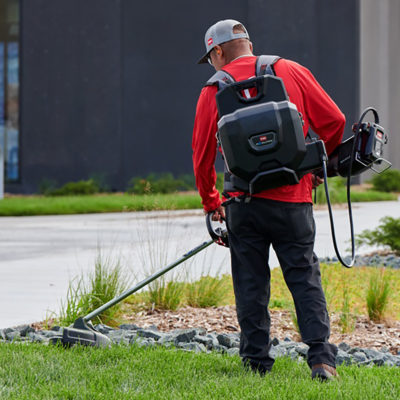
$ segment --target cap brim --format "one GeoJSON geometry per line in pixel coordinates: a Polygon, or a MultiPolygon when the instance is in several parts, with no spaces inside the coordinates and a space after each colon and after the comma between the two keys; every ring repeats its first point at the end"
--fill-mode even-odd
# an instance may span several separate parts
{"type": "Polygon", "coordinates": [[[209,53],[208,51],[207,53],[204,53],[206,54],[202,56],[197,63],[198,64],[208,63],[208,59],[209,53]]]}

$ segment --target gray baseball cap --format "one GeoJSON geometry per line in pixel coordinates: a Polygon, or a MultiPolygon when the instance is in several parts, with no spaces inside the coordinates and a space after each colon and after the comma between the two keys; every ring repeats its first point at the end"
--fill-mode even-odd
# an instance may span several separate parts
{"type": "Polygon", "coordinates": [[[208,54],[215,46],[236,39],[241,38],[245,38],[249,39],[249,35],[243,25],[238,21],[230,19],[219,21],[210,27],[207,31],[205,35],[204,41],[205,41],[206,52],[203,56],[198,62],[198,64],[207,63],[208,54]],[[233,31],[233,27],[236,25],[242,25],[245,31],[246,32],[234,33],[233,31]]]}

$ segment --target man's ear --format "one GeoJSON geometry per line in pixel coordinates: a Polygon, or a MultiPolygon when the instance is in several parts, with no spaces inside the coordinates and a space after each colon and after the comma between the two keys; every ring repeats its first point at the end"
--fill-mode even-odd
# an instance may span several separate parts
{"type": "Polygon", "coordinates": [[[218,56],[221,56],[223,53],[222,47],[218,45],[217,45],[213,48],[215,48],[215,51],[218,56]]]}
{"type": "Polygon", "coordinates": [[[249,42],[249,47],[251,52],[253,52],[253,46],[252,42],[249,42]]]}

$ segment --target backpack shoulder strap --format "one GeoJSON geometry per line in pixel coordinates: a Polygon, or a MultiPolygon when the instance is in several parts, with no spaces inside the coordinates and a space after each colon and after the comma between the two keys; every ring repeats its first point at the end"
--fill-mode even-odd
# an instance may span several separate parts
{"type": "Polygon", "coordinates": [[[260,76],[268,74],[271,75],[275,75],[275,73],[273,69],[273,66],[281,57],[274,55],[262,55],[257,57],[256,64],[256,76],[260,76]]]}
{"type": "Polygon", "coordinates": [[[214,85],[218,87],[218,90],[221,90],[223,87],[235,82],[235,80],[232,75],[231,75],[227,72],[222,69],[218,71],[206,82],[205,86],[212,86],[214,85]]]}

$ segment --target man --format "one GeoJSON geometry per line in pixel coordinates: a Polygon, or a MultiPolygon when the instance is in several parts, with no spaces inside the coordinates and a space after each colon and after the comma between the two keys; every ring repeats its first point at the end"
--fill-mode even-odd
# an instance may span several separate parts
{"type": "MultiPolygon", "coordinates": [[[[192,142],[194,171],[198,190],[201,195],[205,213],[214,212],[213,219],[220,220],[226,217],[231,255],[232,273],[238,320],[241,330],[240,354],[245,366],[262,374],[271,370],[274,360],[269,356],[270,344],[269,330],[270,322],[268,307],[270,292],[269,248],[271,243],[277,255],[287,284],[293,296],[302,339],[309,347],[307,362],[312,370],[312,377],[324,380],[337,375],[335,367],[337,348],[328,342],[330,327],[324,294],[322,289],[318,259],[314,253],[315,225],[312,212],[312,187],[320,184],[323,180],[310,174],[303,177],[300,183],[263,191],[252,196],[250,201],[234,201],[227,204],[225,210],[221,203],[220,195],[215,187],[216,175],[214,164],[217,152],[216,138],[218,115],[215,97],[218,90],[218,85],[207,85],[202,89],[197,105],[192,142]]],[[[345,123],[345,117],[308,70],[295,62],[279,58],[273,65],[274,74],[282,79],[291,102],[296,105],[304,120],[304,135],[312,128],[324,142],[328,155],[341,141],[345,123]]],[[[207,30],[205,37],[206,54],[200,59],[199,64],[208,62],[218,71],[222,69],[227,72],[238,82],[255,76],[256,57],[252,53],[253,47],[246,29],[240,22],[233,20],[224,20],[216,23],[207,30]]],[[[242,193],[235,192],[228,195],[237,196],[242,193]]]]}

